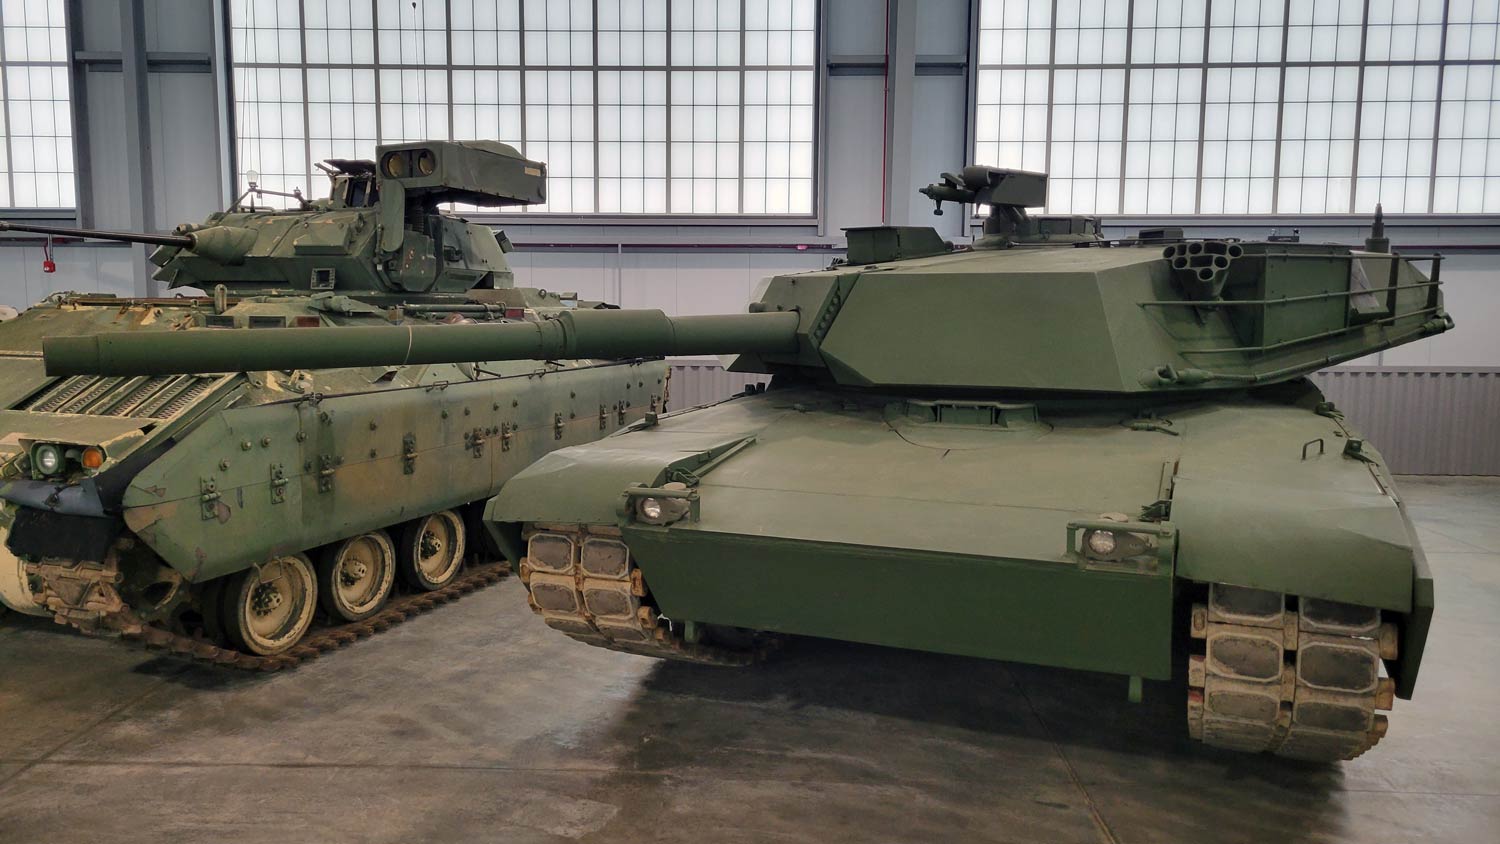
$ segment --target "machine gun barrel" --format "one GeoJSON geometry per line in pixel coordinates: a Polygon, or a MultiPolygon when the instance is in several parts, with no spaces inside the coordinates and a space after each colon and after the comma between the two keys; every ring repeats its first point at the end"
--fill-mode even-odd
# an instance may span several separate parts
{"type": "Polygon", "coordinates": [[[172,246],[190,250],[194,245],[194,240],[191,236],[107,231],[79,228],[6,222],[0,221],[0,232],[13,231],[71,237],[76,237],[164,246],[172,246]]]}
{"type": "Polygon", "coordinates": [[[311,329],[209,329],[178,332],[124,333],[44,338],[43,347],[46,371],[51,376],[190,374],[510,360],[555,360],[579,358],[621,358],[744,353],[785,353],[797,350],[799,314],[787,311],[726,315],[669,317],[659,310],[589,310],[565,312],[539,322],[467,325],[405,325],[311,329]]]}

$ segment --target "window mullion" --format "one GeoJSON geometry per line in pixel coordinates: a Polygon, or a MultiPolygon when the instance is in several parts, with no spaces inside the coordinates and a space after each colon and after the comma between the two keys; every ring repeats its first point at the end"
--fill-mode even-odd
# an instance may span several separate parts
{"type": "Polygon", "coordinates": [[[1436,88],[1434,96],[1434,113],[1431,143],[1431,157],[1428,178],[1428,195],[1427,212],[1432,213],[1435,209],[1436,187],[1436,174],[1439,158],[1439,134],[1441,126],[1441,119],[1446,61],[1447,37],[1451,2],[1444,2],[1442,24],[1440,31],[1440,43],[1437,70],[1436,88]]]}

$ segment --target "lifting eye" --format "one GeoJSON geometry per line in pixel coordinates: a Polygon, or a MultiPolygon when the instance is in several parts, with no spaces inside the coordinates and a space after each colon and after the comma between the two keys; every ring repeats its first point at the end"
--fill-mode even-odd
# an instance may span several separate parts
{"type": "Polygon", "coordinates": [[[431,150],[423,149],[418,152],[416,160],[416,168],[419,173],[424,176],[429,176],[433,174],[436,168],[436,159],[434,154],[431,150]]]}

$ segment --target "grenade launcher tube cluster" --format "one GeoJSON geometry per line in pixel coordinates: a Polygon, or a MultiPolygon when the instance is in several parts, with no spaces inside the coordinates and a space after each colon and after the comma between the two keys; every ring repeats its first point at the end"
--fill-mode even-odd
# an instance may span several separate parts
{"type": "Polygon", "coordinates": [[[555,360],[585,358],[619,358],[746,353],[789,353],[797,350],[798,313],[788,311],[725,315],[669,317],[659,310],[592,310],[565,312],[539,322],[521,322],[486,325],[406,325],[339,328],[338,332],[304,328],[214,329],[173,332],[126,333],[46,338],[43,343],[46,372],[52,376],[95,375],[164,375],[449,363],[497,360],[555,360]]]}

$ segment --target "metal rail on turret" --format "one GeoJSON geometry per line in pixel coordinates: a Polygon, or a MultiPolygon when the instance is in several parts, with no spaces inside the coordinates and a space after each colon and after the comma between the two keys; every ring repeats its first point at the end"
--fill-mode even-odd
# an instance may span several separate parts
{"type": "Polygon", "coordinates": [[[1150,300],[1138,302],[1140,307],[1163,307],[1176,306],[1200,308],[1227,308],[1270,305],[1342,298],[1426,287],[1435,288],[1441,286],[1440,275],[1441,263],[1444,257],[1441,253],[1422,255],[1407,255],[1399,253],[1370,253],[1335,255],[1312,253],[1266,253],[1263,257],[1282,259],[1314,259],[1318,260],[1341,259],[1348,260],[1385,259],[1391,261],[1391,279],[1388,285],[1379,289],[1335,291],[1299,296],[1256,299],[1178,300],[1150,300]],[[1400,260],[1411,262],[1427,261],[1432,263],[1432,273],[1428,281],[1408,284],[1395,284],[1400,260]]]}
{"type": "MultiPolygon", "coordinates": [[[[1367,295],[1377,291],[1365,290],[1352,290],[1348,291],[1336,291],[1298,296],[1262,299],[1208,300],[1150,300],[1137,303],[1142,307],[1183,306],[1209,309],[1287,304],[1367,295]]],[[[1379,291],[1414,289],[1440,286],[1441,282],[1429,281],[1383,288],[1379,291]]]]}

